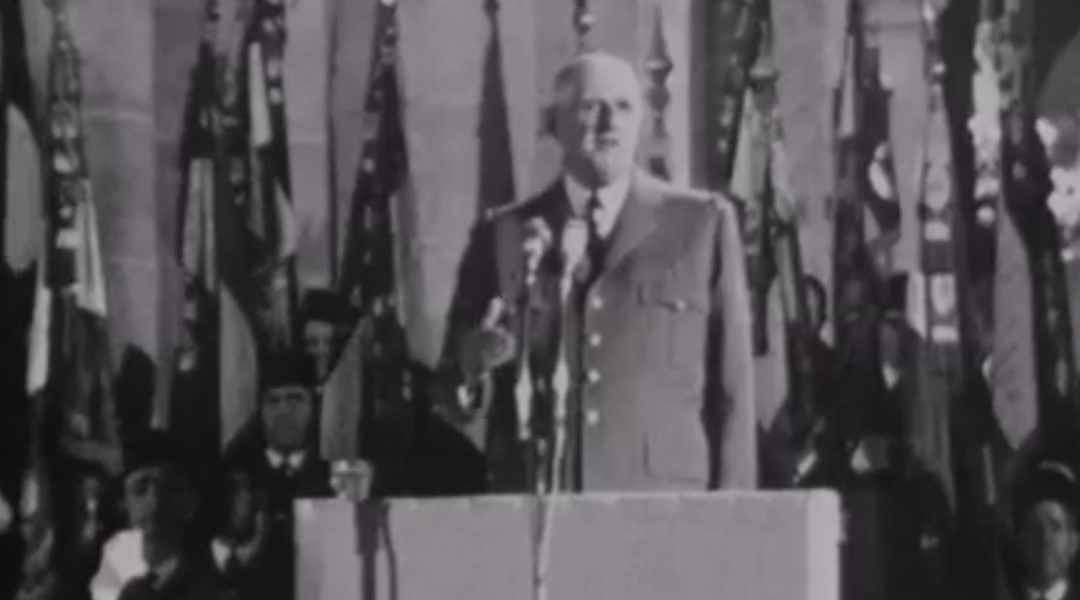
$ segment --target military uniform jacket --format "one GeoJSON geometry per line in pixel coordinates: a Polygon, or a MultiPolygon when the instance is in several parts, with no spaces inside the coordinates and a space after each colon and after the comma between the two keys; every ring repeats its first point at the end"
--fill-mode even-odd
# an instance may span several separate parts
{"type": "MultiPolygon", "coordinates": [[[[444,365],[452,365],[464,334],[479,325],[493,298],[500,297],[510,306],[528,306],[531,333],[528,345],[533,373],[541,380],[552,371],[561,326],[576,339],[566,345],[576,389],[574,405],[577,426],[571,437],[578,463],[578,487],[585,491],[703,490],[712,487],[751,488],[757,485],[752,353],[744,260],[734,207],[723,197],[677,188],[641,172],[635,174],[625,203],[605,244],[604,262],[574,311],[561,315],[558,292],[560,277],[558,261],[545,259],[539,267],[537,292],[520,304],[525,277],[524,255],[525,225],[530,219],[543,218],[557,240],[572,212],[561,179],[538,196],[492,215],[474,229],[459,272],[457,290],[450,309],[444,365]]],[[[517,441],[517,421],[513,389],[516,369],[510,364],[494,373],[494,393],[482,425],[472,435],[486,453],[494,491],[524,490],[522,447],[517,441]]],[[[514,310],[510,328],[518,327],[523,310],[514,310]]],[[[551,410],[541,402],[534,409],[539,415],[551,410]]],[[[533,387],[543,392],[542,381],[533,387]]]]}

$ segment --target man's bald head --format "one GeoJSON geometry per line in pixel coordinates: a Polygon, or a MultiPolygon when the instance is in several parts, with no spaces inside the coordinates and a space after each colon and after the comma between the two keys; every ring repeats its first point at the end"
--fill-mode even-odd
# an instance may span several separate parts
{"type": "Polygon", "coordinates": [[[579,55],[560,70],[555,79],[555,96],[553,132],[564,151],[564,169],[581,183],[589,187],[599,187],[626,176],[631,172],[643,113],[641,89],[633,68],[627,61],[603,52],[590,52],[579,55]]]}

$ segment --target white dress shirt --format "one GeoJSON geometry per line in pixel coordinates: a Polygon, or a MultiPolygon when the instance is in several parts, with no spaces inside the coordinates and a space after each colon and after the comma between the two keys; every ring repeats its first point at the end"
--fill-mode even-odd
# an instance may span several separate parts
{"type": "Polygon", "coordinates": [[[94,600],[115,600],[126,583],[133,578],[146,574],[148,567],[143,557],[143,547],[142,532],[137,529],[126,529],[117,533],[106,542],[102,551],[102,559],[100,567],[91,584],[91,595],[94,600]]]}
{"type": "MultiPolygon", "coordinates": [[[[627,199],[631,182],[630,177],[625,177],[595,191],[601,206],[597,218],[597,231],[601,238],[607,239],[613,230],[620,212],[627,199]]],[[[587,206],[592,191],[569,175],[563,175],[564,187],[574,215],[587,220],[590,216],[586,214],[587,206]]]]}
{"type": "Polygon", "coordinates": [[[1049,587],[1042,591],[1037,590],[1029,587],[1026,595],[1029,600],[1063,600],[1067,595],[1069,587],[1067,579],[1060,579],[1049,587]]]}
{"type": "Polygon", "coordinates": [[[280,469],[283,465],[287,465],[286,468],[287,472],[292,473],[298,471],[306,459],[306,451],[297,451],[286,454],[270,448],[266,448],[266,456],[271,467],[275,469],[280,469]]]}

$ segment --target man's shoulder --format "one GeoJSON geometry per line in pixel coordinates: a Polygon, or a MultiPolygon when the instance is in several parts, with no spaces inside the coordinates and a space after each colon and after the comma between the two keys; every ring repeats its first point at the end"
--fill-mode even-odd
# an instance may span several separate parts
{"type": "Polygon", "coordinates": [[[662,200],[663,206],[678,209],[716,215],[722,218],[735,217],[739,201],[732,195],[724,191],[710,190],[686,186],[654,179],[647,184],[654,188],[662,200]]]}

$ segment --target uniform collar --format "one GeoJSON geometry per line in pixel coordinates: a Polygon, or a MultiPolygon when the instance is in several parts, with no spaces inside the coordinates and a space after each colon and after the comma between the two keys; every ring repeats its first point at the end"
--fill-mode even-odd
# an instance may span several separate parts
{"type": "MultiPolygon", "coordinates": [[[[631,184],[632,177],[628,174],[622,178],[595,190],[602,208],[598,217],[598,229],[601,236],[607,237],[614,228],[615,223],[627,199],[631,184]]],[[[562,178],[564,188],[572,213],[579,217],[585,217],[587,202],[594,191],[579,182],[569,174],[564,174],[562,178]]]]}
{"type": "Polygon", "coordinates": [[[305,450],[301,450],[288,453],[283,453],[275,449],[267,447],[264,452],[271,467],[275,469],[280,469],[283,465],[287,465],[287,469],[294,472],[300,469],[306,459],[307,453],[305,450]]]}
{"type": "Polygon", "coordinates": [[[1059,580],[1044,590],[1040,591],[1030,587],[1026,591],[1026,598],[1029,600],[1064,600],[1069,590],[1068,580],[1063,578],[1059,580]]]}

